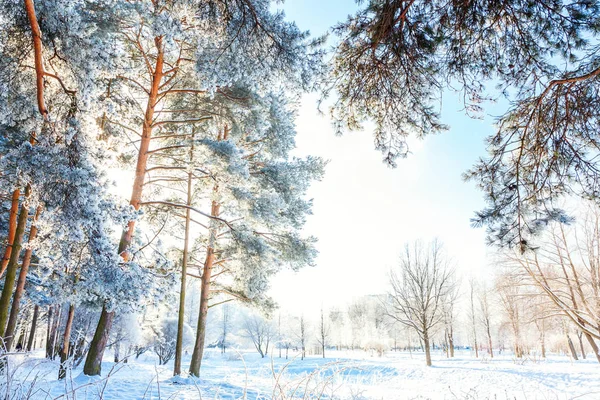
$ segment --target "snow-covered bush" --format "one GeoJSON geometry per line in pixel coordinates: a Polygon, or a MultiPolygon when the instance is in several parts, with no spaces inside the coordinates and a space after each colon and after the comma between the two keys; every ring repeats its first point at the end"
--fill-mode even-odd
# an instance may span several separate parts
{"type": "MultiPolygon", "coordinates": [[[[153,328],[155,336],[152,346],[153,350],[158,356],[160,365],[164,365],[170,361],[174,357],[175,353],[177,334],[177,327],[178,319],[176,318],[167,317],[160,321],[158,325],[153,328]]],[[[192,342],[194,335],[193,331],[188,324],[184,323],[183,338],[183,343],[184,347],[192,342]]]]}

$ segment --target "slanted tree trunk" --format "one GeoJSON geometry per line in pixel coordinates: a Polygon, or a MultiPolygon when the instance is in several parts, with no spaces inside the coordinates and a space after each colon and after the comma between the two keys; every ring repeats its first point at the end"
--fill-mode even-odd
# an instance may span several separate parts
{"type": "Polygon", "coordinates": [[[589,333],[585,332],[584,331],[584,335],[588,341],[588,342],[594,353],[598,362],[600,362],[600,352],[598,346],[595,341],[594,339],[589,333]]]}
{"type": "MultiPolygon", "coordinates": [[[[187,274],[188,255],[190,235],[191,209],[187,207],[185,214],[185,222],[184,245],[182,259],[181,280],[179,306],[177,335],[175,352],[174,369],[174,376],[180,375],[182,358],[184,321],[185,313],[185,305],[187,274]]],[[[191,169],[188,173],[187,184],[187,193],[186,204],[188,207],[192,205],[192,194],[193,172],[191,169]]],[[[190,164],[193,160],[194,144],[194,136],[192,133],[191,148],[190,146],[189,158],[190,164]]]]}
{"type": "Polygon", "coordinates": [[[16,234],[17,222],[19,207],[20,189],[16,189],[12,194],[12,198],[11,207],[9,213],[9,219],[8,230],[7,243],[5,251],[0,266],[0,277],[4,274],[8,265],[12,251],[14,239],[16,234]]]}
{"type": "MultiPolygon", "coordinates": [[[[20,302],[23,295],[27,276],[31,260],[33,248],[30,245],[26,250],[23,258],[16,288],[13,296],[12,305],[5,334],[6,338],[6,343],[7,349],[11,350],[16,325],[20,307],[20,302]]],[[[41,206],[38,206],[31,226],[28,241],[30,244],[36,238],[38,230],[36,224],[42,209],[41,206]]]]}
{"type": "MultiPolygon", "coordinates": [[[[201,279],[201,289],[199,314],[196,339],[190,365],[190,375],[199,377],[200,370],[204,347],[206,331],[206,326],[209,302],[210,284],[215,255],[215,248],[217,232],[214,222],[210,222],[213,224],[209,233],[209,242],[201,279]]],[[[220,205],[213,199],[211,209],[211,216],[218,217],[220,210],[220,205]]],[[[215,186],[215,193],[218,189],[215,186]]]]}
{"type": "Polygon", "coordinates": [[[89,376],[98,375],[101,373],[101,364],[104,352],[109,336],[110,331],[114,317],[114,312],[109,312],[105,305],[101,312],[100,318],[94,335],[90,344],[84,367],[84,374],[89,376]]]}
{"type": "MultiPolygon", "coordinates": [[[[29,203],[27,198],[21,206],[21,209],[18,218],[16,230],[9,262],[7,268],[4,285],[0,299],[0,335],[6,343],[6,328],[9,312],[10,303],[15,282],[18,265],[19,256],[21,251],[23,238],[29,211],[29,203]]],[[[28,199],[30,193],[30,188],[28,185],[26,192],[26,196],[28,199]]]]}
{"type": "Polygon", "coordinates": [[[27,351],[29,352],[33,350],[33,347],[36,330],[37,326],[37,322],[39,314],[39,306],[35,304],[33,315],[29,337],[27,345],[27,351]]]}
{"type": "Polygon", "coordinates": [[[492,340],[491,333],[489,325],[488,325],[486,329],[488,342],[489,352],[491,358],[495,357],[494,356],[492,340]]]}
{"type": "Polygon", "coordinates": [[[70,339],[73,320],[74,316],[75,308],[72,303],[69,307],[68,317],[66,323],[63,336],[63,343],[62,348],[60,352],[60,367],[58,376],[58,380],[66,378],[67,364],[69,353],[70,339]]]}
{"type": "MultiPolygon", "coordinates": [[[[149,92],[142,130],[135,175],[130,203],[135,210],[139,210],[141,201],[149,154],[148,152],[151,140],[154,120],[155,108],[157,106],[160,84],[163,77],[164,55],[164,50],[161,37],[156,37],[155,42],[157,53],[155,65],[152,76],[152,86],[149,92]]],[[[84,367],[84,374],[91,376],[101,374],[101,363],[114,318],[114,311],[110,311],[104,306],[93,338],[90,344],[89,350],[84,367]]],[[[118,251],[125,261],[129,260],[128,250],[132,239],[135,227],[135,220],[128,222],[128,229],[124,232],[120,242],[118,251]]]]}
{"type": "Polygon", "coordinates": [[[574,360],[578,360],[578,355],[577,355],[575,347],[569,335],[567,334],[566,336],[569,348],[571,352],[572,356],[574,360]]]}

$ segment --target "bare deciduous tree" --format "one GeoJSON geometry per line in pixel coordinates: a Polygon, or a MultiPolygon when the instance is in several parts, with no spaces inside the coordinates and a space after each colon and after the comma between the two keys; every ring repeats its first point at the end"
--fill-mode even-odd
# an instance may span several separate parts
{"type": "Polygon", "coordinates": [[[595,340],[600,340],[600,245],[600,213],[596,207],[591,207],[583,219],[583,223],[570,231],[563,225],[557,224],[550,232],[548,240],[536,252],[529,252],[524,255],[517,254],[511,258],[526,272],[531,284],[535,285],[562,314],[569,319],[576,328],[582,332],[600,363],[600,351],[595,340]]]}
{"type": "Polygon", "coordinates": [[[227,340],[229,333],[231,329],[231,309],[229,304],[223,304],[221,307],[221,329],[219,341],[221,352],[224,353],[226,352],[227,344],[228,344],[227,340]]]}
{"type": "Polygon", "coordinates": [[[319,330],[317,340],[322,350],[322,355],[325,359],[325,347],[329,344],[330,332],[330,325],[326,322],[323,308],[321,308],[320,315],[319,326],[319,330]]]}
{"type": "Polygon", "coordinates": [[[276,333],[271,322],[257,315],[253,315],[246,318],[244,322],[244,331],[246,335],[253,343],[256,349],[263,359],[268,353],[270,344],[276,333]]]}
{"type": "Polygon", "coordinates": [[[479,355],[478,352],[477,331],[475,302],[474,302],[476,282],[472,276],[469,280],[470,308],[470,314],[469,316],[472,327],[472,333],[474,345],[475,355],[477,359],[479,355]]]}
{"type": "Polygon", "coordinates": [[[500,302],[505,313],[509,321],[513,336],[513,349],[515,357],[522,358],[524,353],[523,342],[521,335],[521,312],[522,304],[519,302],[522,295],[521,290],[521,286],[519,283],[520,278],[514,274],[510,273],[504,273],[497,281],[496,289],[499,294],[500,302]]]}
{"type": "Polygon", "coordinates": [[[443,300],[443,305],[442,310],[444,323],[445,339],[447,343],[447,356],[453,359],[455,350],[454,341],[454,334],[455,312],[456,304],[459,294],[459,286],[458,281],[454,280],[449,286],[449,289],[447,294],[443,300]]]}
{"type": "Polygon", "coordinates": [[[489,289],[485,287],[482,287],[479,293],[479,301],[481,312],[480,320],[485,330],[487,341],[488,351],[491,358],[494,358],[492,335],[491,336],[492,326],[492,314],[489,296],[490,296],[489,289]]]}
{"type": "Polygon", "coordinates": [[[365,303],[358,300],[354,300],[348,307],[348,316],[351,323],[351,348],[353,351],[356,346],[360,346],[361,333],[365,326],[368,311],[365,303]]]}
{"type": "Polygon", "coordinates": [[[452,286],[454,273],[442,249],[440,241],[435,240],[426,245],[418,241],[410,245],[406,245],[400,260],[399,271],[392,271],[389,276],[392,289],[389,295],[389,301],[386,313],[391,317],[401,323],[414,329],[423,341],[427,365],[431,367],[430,341],[432,329],[443,320],[443,303],[454,289],[452,286]]]}
{"type": "Polygon", "coordinates": [[[301,350],[301,360],[305,359],[306,353],[306,347],[308,332],[308,328],[304,316],[302,315],[299,319],[299,324],[298,328],[297,337],[301,350]]]}

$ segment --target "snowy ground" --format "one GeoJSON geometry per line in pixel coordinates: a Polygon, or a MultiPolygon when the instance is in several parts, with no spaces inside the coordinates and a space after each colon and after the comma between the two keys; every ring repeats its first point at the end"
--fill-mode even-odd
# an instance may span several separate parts
{"type": "Polygon", "coordinates": [[[216,352],[209,351],[203,365],[201,380],[176,383],[171,379],[172,362],[165,366],[158,366],[156,357],[148,353],[126,364],[103,363],[103,378],[93,380],[81,374],[81,367],[73,371],[68,379],[62,382],[56,380],[57,364],[43,359],[41,354],[14,356],[9,373],[15,377],[11,382],[12,390],[30,391],[35,399],[201,399],[268,399],[309,398],[338,399],[520,399],[535,400],[600,399],[600,366],[591,359],[574,362],[563,356],[554,356],[545,361],[516,363],[508,356],[484,360],[475,360],[467,353],[459,353],[455,359],[449,360],[439,353],[434,353],[434,367],[424,367],[423,355],[391,352],[382,357],[372,357],[363,352],[343,353],[330,352],[331,358],[308,357],[304,360],[262,359],[255,353],[244,353],[242,360],[233,352],[223,356],[216,352]],[[111,372],[109,379],[103,379],[111,372]]]}

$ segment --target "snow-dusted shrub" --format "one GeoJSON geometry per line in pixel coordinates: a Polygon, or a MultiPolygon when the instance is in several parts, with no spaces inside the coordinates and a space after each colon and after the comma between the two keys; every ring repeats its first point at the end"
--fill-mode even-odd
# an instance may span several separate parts
{"type": "MultiPolygon", "coordinates": [[[[177,318],[167,317],[160,321],[158,325],[153,328],[155,335],[152,346],[153,350],[158,356],[160,365],[164,365],[170,361],[174,357],[175,353],[177,334],[177,318]]],[[[184,347],[192,342],[194,335],[192,329],[188,324],[184,323],[183,338],[183,343],[184,347]]]]}
{"type": "Polygon", "coordinates": [[[387,347],[385,344],[378,341],[372,341],[374,340],[367,342],[363,347],[364,351],[369,352],[371,356],[372,355],[376,352],[379,357],[383,356],[383,355],[387,349],[387,347]]]}
{"type": "Polygon", "coordinates": [[[242,360],[242,354],[236,351],[229,351],[231,352],[227,353],[227,360],[230,361],[238,361],[242,360]]]}

